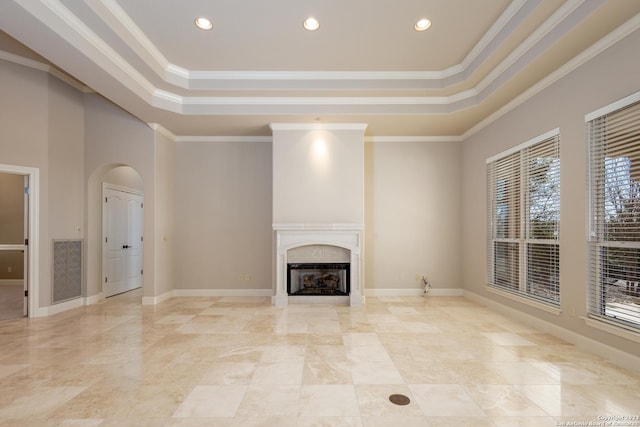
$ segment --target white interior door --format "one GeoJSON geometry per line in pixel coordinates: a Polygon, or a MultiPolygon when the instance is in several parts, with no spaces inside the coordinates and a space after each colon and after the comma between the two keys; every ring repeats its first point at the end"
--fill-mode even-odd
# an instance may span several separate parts
{"type": "Polygon", "coordinates": [[[104,204],[103,209],[103,294],[107,297],[138,288],[142,286],[142,268],[143,252],[142,248],[143,238],[142,232],[143,218],[143,195],[105,187],[103,191],[104,204]]]}

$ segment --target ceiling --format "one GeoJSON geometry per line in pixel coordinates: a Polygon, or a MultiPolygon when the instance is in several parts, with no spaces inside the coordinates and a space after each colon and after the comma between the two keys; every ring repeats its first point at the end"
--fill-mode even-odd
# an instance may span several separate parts
{"type": "Polygon", "coordinates": [[[148,123],[157,123],[179,139],[189,137],[269,137],[269,123],[368,123],[366,134],[373,138],[398,137],[410,138],[447,137],[456,140],[468,135],[640,27],[640,0],[403,0],[325,0],[319,1],[275,0],[1,0],[0,11],[0,58],[31,64],[46,63],[54,73],[63,72],[148,123]],[[206,32],[195,27],[194,20],[201,15],[213,20],[213,29],[206,32]],[[304,30],[302,23],[310,15],[320,20],[320,28],[314,32],[304,30]],[[430,30],[415,32],[414,23],[425,16],[433,22],[430,30]]]}

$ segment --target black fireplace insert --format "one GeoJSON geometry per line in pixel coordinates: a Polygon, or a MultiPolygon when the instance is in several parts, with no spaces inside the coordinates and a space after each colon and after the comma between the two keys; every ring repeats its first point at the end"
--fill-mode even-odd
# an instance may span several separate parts
{"type": "Polygon", "coordinates": [[[289,295],[300,295],[345,296],[349,295],[350,289],[350,263],[293,263],[287,265],[287,291],[289,295]]]}

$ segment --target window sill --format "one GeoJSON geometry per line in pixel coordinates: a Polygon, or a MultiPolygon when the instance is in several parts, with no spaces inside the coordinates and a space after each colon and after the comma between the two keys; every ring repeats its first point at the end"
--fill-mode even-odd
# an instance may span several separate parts
{"type": "Polygon", "coordinates": [[[634,342],[640,343],[640,333],[627,329],[622,326],[615,324],[602,320],[586,317],[581,317],[584,321],[587,326],[621,337],[634,342]]]}
{"type": "Polygon", "coordinates": [[[492,286],[486,285],[485,290],[489,292],[512,300],[535,308],[557,316],[558,316],[563,312],[560,308],[547,304],[540,302],[518,295],[505,291],[503,291],[492,286]]]}

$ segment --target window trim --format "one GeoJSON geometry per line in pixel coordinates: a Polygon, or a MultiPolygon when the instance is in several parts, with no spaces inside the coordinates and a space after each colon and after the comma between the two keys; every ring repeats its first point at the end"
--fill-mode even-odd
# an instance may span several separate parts
{"type": "MultiPolygon", "coordinates": [[[[599,236],[595,230],[597,226],[594,219],[594,214],[598,200],[594,195],[594,179],[591,171],[596,167],[592,160],[592,152],[595,148],[595,144],[591,138],[591,128],[593,122],[619,110],[624,109],[640,102],[640,90],[630,95],[585,115],[585,121],[587,136],[587,187],[588,193],[587,228],[587,276],[585,301],[586,305],[586,316],[582,317],[586,325],[636,342],[640,342],[640,325],[633,325],[626,321],[619,321],[604,314],[595,313],[592,307],[592,294],[601,292],[602,288],[592,278],[593,273],[599,275],[599,269],[592,273],[592,264],[597,261],[592,258],[596,248],[636,248],[640,247],[640,241],[623,241],[599,240],[599,236]]],[[[604,145],[600,140],[599,144],[604,145]]]]}
{"type": "Polygon", "coordinates": [[[606,106],[585,115],[585,123],[589,124],[588,123],[596,119],[608,114],[624,108],[629,106],[639,101],[640,101],[640,91],[635,93],[612,103],[606,106]]]}
{"type": "Polygon", "coordinates": [[[592,317],[587,314],[587,316],[580,316],[587,326],[596,329],[621,337],[634,342],[640,343],[640,332],[631,329],[622,324],[596,317],[592,317]]]}
{"type": "Polygon", "coordinates": [[[529,297],[523,294],[513,292],[488,284],[483,288],[489,292],[535,308],[557,316],[561,315],[563,311],[560,306],[546,301],[537,299],[533,297],[529,297]]]}
{"type": "Polygon", "coordinates": [[[487,165],[495,161],[520,151],[538,143],[542,142],[546,140],[560,135],[560,128],[555,128],[551,130],[528,140],[520,144],[495,155],[486,159],[486,163],[487,165]]]}
{"type": "MultiPolygon", "coordinates": [[[[528,190],[520,187],[520,217],[516,219],[520,224],[520,238],[498,238],[493,235],[494,212],[489,212],[489,205],[487,209],[488,214],[487,223],[487,266],[486,289],[510,299],[535,307],[556,315],[561,314],[560,303],[560,288],[558,288],[558,301],[547,299],[527,293],[527,245],[536,243],[549,244],[553,241],[558,248],[558,256],[560,247],[560,232],[559,228],[560,218],[558,218],[558,234],[557,239],[532,239],[527,237],[530,223],[527,219],[526,206],[525,200],[528,195],[528,190]],[[511,291],[505,287],[494,284],[492,275],[493,269],[488,266],[494,261],[495,248],[493,244],[497,241],[517,243],[519,248],[518,261],[519,279],[517,284],[519,289],[511,291]]],[[[486,159],[486,166],[516,153],[520,153],[532,146],[556,137],[559,145],[560,137],[560,128],[555,128],[499,153],[486,159]]],[[[487,200],[490,205],[494,204],[494,195],[493,184],[488,183],[487,194],[487,200]]],[[[523,158],[521,157],[520,175],[524,172],[523,158]]],[[[557,177],[560,178],[560,170],[557,177]]]]}

